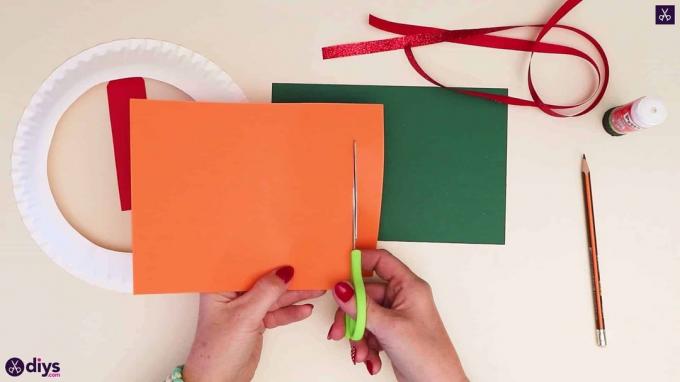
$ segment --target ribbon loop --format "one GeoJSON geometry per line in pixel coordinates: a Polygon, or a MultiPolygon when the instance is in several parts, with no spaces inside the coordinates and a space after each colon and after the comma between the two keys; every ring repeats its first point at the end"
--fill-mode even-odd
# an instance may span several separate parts
{"type": "Polygon", "coordinates": [[[548,20],[545,24],[517,25],[452,30],[393,22],[369,14],[369,24],[380,30],[400,35],[392,38],[336,45],[322,48],[323,59],[329,59],[398,50],[403,50],[412,68],[423,78],[434,85],[463,94],[509,105],[537,107],[548,115],[559,117],[570,117],[583,115],[593,109],[603,97],[609,81],[609,64],[603,48],[591,35],[577,28],[557,23],[582,0],[567,0],[548,20]],[[530,56],[527,72],[527,81],[531,99],[526,99],[446,86],[427,73],[418,62],[413,52],[413,48],[443,42],[470,45],[490,48],[528,52],[530,56]],[[571,105],[555,105],[544,102],[537,93],[531,75],[532,57],[536,53],[568,55],[584,60],[594,69],[597,79],[597,85],[593,91],[584,101],[571,105]],[[601,66],[589,55],[578,49],[563,45],[540,41],[553,28],[564,29],[578,34],[594,46],[600,58],[601,66]],[[518,28],[540,28],[535,39],[531,40],[501,36],[491,34],[518,28]],[[559,113],[566,109],[582,109],[571,113],[559,113]]]}

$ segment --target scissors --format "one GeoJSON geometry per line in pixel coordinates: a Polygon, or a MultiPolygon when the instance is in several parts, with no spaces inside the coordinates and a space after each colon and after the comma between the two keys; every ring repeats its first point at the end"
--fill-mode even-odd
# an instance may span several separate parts
{"type": "Polygon", "coordinates": [[[345,335],[349,340],[358,341],[363,338],[365,331],[367,316],[366,290],[363,280],[363,276],[361,264],[361,251],[355,247],[358,237],[358,201],[357,158],[358,154],[356,141],[353,141],[353,177],[352,200],[352,211],[353,215],[352,226],[352,249],[350,255],[351,275],[355,290],[356,312],[356,320],[346,314],[345,317],[345,335]]]}
{"type": "Polygon", "coordinates": [[[663,14],[658,16],[659,20],[663,22],[664,21],[670,21],[671,19],[671,15],[667,14],[668,10],[668,8],[661,8],[661,10],[663,14]]]}
{"type": "Polygon", "coordinates": [[[11,361],[12,365],[7,370],[10,375],[15,375],[21,374],[22,370],[23,371],[22,367],[18,365],[18,362],[20,361],[11,361]]]}

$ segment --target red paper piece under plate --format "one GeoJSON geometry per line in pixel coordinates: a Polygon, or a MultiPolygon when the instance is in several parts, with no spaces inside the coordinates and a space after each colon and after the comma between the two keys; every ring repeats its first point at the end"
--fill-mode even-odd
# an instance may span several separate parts
{"type": "Polygon", "coordinates": [[[107,86],[108,101],[115,159],[121,210],[125,211],[131,209],[130,153],[130,99],[146,99],[146,92],[144,79],[140,77],[132,77],[110,81],[107,86]]]}

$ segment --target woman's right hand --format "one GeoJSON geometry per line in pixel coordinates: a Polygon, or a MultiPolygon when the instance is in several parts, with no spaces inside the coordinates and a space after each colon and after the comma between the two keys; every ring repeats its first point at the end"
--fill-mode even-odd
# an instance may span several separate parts
{"type": "MultiPolygon", "coordinates": [[[[369,373],[373,375],[379,372],[382,365],[379,354],[383,349],[391,361],[397,378],[400,382],[433,381],[467,381],[464,371],[435,305],[431,289],[427,283],[416,275],[402,262],[385,250],[362,250],[362,267],[364,272],[375,273],[382,281],[366,283],[367,301],[367,332],[363,339],[357,342],[351,341],[351,354],[353,363],[364,362],[369,373]]],[[[343,281],[335,285],[333,295],[339,307],[328,334],[328,339],[341,340],[345,335],[344,314],[346,313],[354,317],[356,308],[354,290],[349,282],[343,281]]]]}

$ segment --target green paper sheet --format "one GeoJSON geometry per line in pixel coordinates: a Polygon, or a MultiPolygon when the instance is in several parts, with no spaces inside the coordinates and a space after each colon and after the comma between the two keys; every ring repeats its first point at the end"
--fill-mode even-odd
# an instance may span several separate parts
{"type": "MultiPolygon", "coordinates": [[[[302,84],[285,84],[275,83],[272,87],[272,102],[304,102],[377,103],[384,104],[385,141],[385,155],[383,193],[379,240],[391,241],[505,244],[507,121],[507,106],[455,93],[446,89],[431,87],[302,84]]],[[[482,89],[487,92],[507,95],[507,89],[482,89]]]]}

